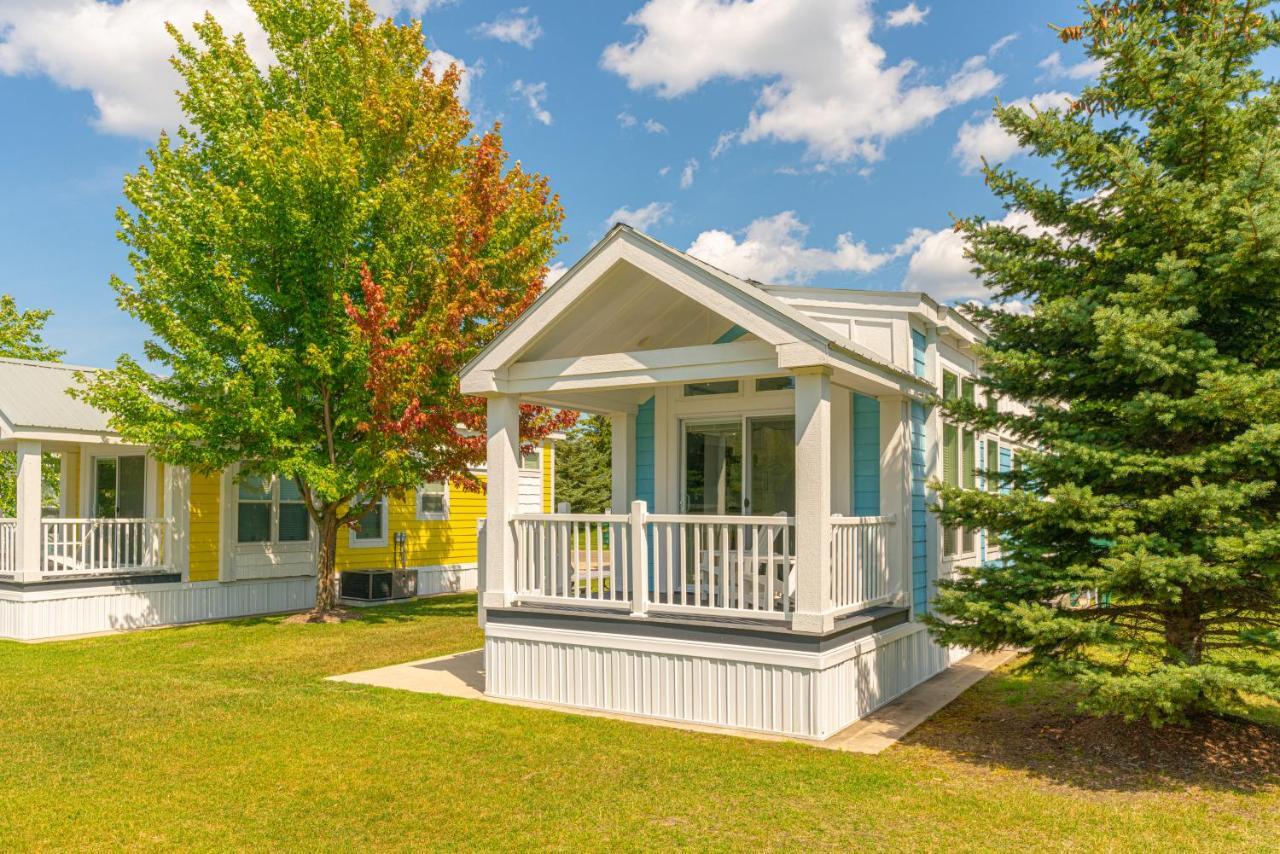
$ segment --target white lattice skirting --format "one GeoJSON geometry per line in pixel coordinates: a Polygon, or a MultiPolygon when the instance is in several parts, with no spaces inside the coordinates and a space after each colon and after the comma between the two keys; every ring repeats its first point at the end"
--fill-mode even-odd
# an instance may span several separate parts
{"type": "Polygon", "coordinates": [[[308,609],[314,604],[315,581],[312,576],[230,582],[176,582],[104,585],[48,590],[0,590],[0,639],[38,640],[308,609]]]}
{"type": "Polygon", "coordinates": [[[920,624],[902,624],[825,652],[803,652],[715,642],[695,642],[540,627],[488,623],[486,627],[485,657],[486,693],[498,697],[781,734],[823,740],[950,665],[964,654],[935,644],[920,624]]]}

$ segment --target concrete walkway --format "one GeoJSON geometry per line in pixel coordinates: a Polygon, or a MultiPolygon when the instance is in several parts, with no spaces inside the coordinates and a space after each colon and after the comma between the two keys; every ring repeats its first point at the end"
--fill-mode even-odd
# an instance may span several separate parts
{"type": "Polygon", "coordinates": [[[595,717],[602,717],[692,731],[725,734],[771,741],[795,741],[827,749],[869,754],[880,753],[937,712],[989,673],[1014,657],[1014,651],[989,654],[975,653],[824,741],[818,742],[746,730],[725,728],[576,708],[494,698],[484,695],[483,650],[478,649],[453,655],[410,662],[376,669],[329,677],[333,681],[367,685],[557,711],[595,717]]]}

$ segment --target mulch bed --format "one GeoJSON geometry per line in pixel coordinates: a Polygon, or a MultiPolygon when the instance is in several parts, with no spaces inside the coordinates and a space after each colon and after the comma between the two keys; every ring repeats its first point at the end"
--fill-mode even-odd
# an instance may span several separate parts
{"type": "Polygon", "coordinates": [[[1144,723],[1127,723],[1116,717],[1089,717],[1075,714],[1069,685],[1056,699],[1010,705],[994,691],[980,689],[966,696],[909,735],[903,742],[943,751],[966,763],[1021,770],[1051,783],[1096,790],[1131,791],[1200,788],[1248,792],[1280,786],[1280,728],[1247,721],[1215,717],[1154,729],[1144,723]]]}
{"type": "Polygon", "coordinates": [[[288,624],[331,624],[363,619],[363,615],[358,612],[347,609],[338,609],[322,613],[314,611],[303,612],[291,615],[281,622],[288,624]]]}

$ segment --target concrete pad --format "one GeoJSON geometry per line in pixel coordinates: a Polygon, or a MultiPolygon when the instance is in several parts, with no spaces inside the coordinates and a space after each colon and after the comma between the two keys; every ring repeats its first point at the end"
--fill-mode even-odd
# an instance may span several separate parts
{"type": "Polygon", "coordinates": [[[698,732],[730,735],[768,741],[792,741],[826,749],[877,755],[944,707],[989,673],[1015,656],[1013,651],[991,654],[975,653],[822,742],[756,731],[728,728],[594,710],[489,697],[484,694],[483,648],[452,655],[409,662],[376,669],[328,677],[332,681],[396,689],[619,720],[698,732]]]}
{"type": "Polygon", "coordinates": [[[1013,658],[1017,652],[1002,651],[997,653],[974,653],[890,702],[821,743],[823,747],[850,752],[877,754],[896,743],[909,732],[939,711],[991,672],[1013,658]]]}

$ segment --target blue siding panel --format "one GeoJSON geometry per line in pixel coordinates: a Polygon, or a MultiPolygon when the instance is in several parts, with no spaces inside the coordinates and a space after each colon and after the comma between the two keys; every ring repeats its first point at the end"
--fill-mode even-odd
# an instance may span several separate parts
{"type": "Polygon", "coordinates": [[[880,404],[876,398],[854,393],[852,397],[852,490],[851,503],[853,516],[880,516],[880,404]]]}
{"type": "MultiPolygon", "coordinates": [[[[976,442],[977,488],[982,491],[987,490],[985,455],[985,440],[979,435],[976,442]]],[[[984,565],[986,561],[986,534],[985,529],[980,529],[978,533],[978,548],[977,557],[979,565],[984,565]]]]}
{"type": "Polygon", "coordinates": [[[925,493],[926,469],[925,407],[922,403],[912,402],[910,415],[911,429],[911,501],[912,549],[912,602],[916,614],[927,614],[928,596],[927,510],[925,493]]]}
{"type": "MultiPolygon", "coordinates": [[[[999,450],[999,469],[1000,473],[1009,473],[1012,469],[1012,448],[1001,446],[999,450]]],[[[1007,495],[1011,490],[1011,486],[1007,483],[1001,483],[1000,492],[1007,495]]]]}
{"type": "Polygon", "coordinates": [[[924,334],[913,329],[911,331],[913,366],[915,376],[920,377],[926,377],[926,362],[925,358],[926,348],[926,338],[924,334]]]}
{"type": "Polygon", "coordinates": [[[736,324],[712,343],[719,344],[730,343],[739,339],[748,332],[742,327],[736,324]]]}
{"type": "Polygon", "coordinates": [[[635,498],[646,502],[650,512],[654,511],[655,481],[655,435],[654,414],[655,400],[652,396],[639,407],[636,418],[636,432],[635,469],[633,475],[635,498]]]}

